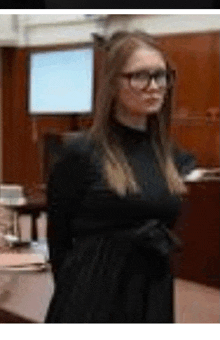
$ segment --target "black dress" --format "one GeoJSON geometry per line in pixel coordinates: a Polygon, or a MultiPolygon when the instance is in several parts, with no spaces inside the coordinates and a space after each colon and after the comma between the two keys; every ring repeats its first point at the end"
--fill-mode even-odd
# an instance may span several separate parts
{"type": "MultiPolygon", "coordinates": [[[[140,185],[143,189],[143,193],[136,197],[120,198],[105,187],[101,174],[101,165],[98,153],[90,143],[85,143],[84,137],[73,145],[70,151],[55,166],[48,183],[48,240],[51,260],[55,283],[55,290],[45,319],[46,323],[173,323],[173,299],[172,292],[173,278],[170,272],[169,253],[171,243],[163,227],[169,228],[178,216],[181,205],[180,199],[176,196],[170,194],[164,181],[156,165],[155,157],[149,142],[149,135],[144,132],[125,126],[116,121],[112,121],[112,127],[113,131],[124,145],[128,158],[134,169],[140,185]]],[[[179,170],[186,173],[194,166],[194,158],[183,152],[176,155],[176,160],[179,170]]]]}

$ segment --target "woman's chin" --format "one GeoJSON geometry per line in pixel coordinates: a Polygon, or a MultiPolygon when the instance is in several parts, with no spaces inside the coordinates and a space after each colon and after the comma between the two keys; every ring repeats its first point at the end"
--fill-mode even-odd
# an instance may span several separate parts
{"type": "Polygon", "coordinates": [[[153,107],[148,107],[146,111],[144,111],[148,114],[154,114],[158,113],[161,109],[161,106],[151,106],[153,107]]]}

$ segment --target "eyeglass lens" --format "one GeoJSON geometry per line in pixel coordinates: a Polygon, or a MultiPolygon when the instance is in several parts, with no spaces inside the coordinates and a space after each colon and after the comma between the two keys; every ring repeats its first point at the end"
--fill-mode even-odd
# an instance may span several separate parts
{"type": "Polygon", "coordinates": [[[167,71],[160,70],[153,73],[151,73],[144,71],[132,74],[130,78],[130,84],[133,88],[142,90],[143,89],[149,86],[152,80],[153,79],[154,79],[158,86],[161,87],[165,87],[170,84],[169,83],[170,78],[167,71]]]}

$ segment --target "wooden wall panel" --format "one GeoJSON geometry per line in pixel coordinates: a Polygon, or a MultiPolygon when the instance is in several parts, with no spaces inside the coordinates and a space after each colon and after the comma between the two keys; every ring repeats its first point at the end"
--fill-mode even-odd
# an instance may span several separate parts
{"type": "Polygon", "coordinates": [[[32,157],[31,167],[31,171],[28,169],[28,178],[27,182],[29,186],[33,186],[37,183],[43,183],[43,157],[44,151],[43,138],[44,134],[49,133],[62,133],[71,130],[74,122],[74,118],[70,117],[64,117],[66,118],[58,117],[33,117],[27,116],[26,122],[28,129],[27,139],[29,140],[29,149],[28,153],[29,157],[32,157]]]}
{"type": "Polygon", "coordinates": [[[3,181],[6,183],[18,183],[23,185],[28,188],[38,184],[42,183],[42,152],[42,137],[44,133],[50,132],[61,133],[67,131],[73,130],[77,128],[77,118],[70,116],[63,117],[59,116],[29,116],[26,108],[27,96],[26,88],[27,84],[27,69],[26,65],[27,59],[27,49],[4,48],[3,51],[3,129],[3,181]]]}
{"type": "Polygon", "coordinates": [[[12,99],[13,95],[13,68],[16,51],[16,48],[3,48],[2,51],[2,72],[3,70],[2,79],[3,83],[2,98],[2,115],[3,139],[2,137],[3,143],[2,157],[3,163],[3,181],[7,183],[13,182],[13,167],[11,166],[14,156],[14,146],[13,148],[14,143],[13,139],[14,135],[13,130],[13,115],[12,117],[13,109],[13,103],[12,99]]]}
{"type": "Polygon", "coordinates": [[[95,100],[100,86],[101,86],[102,81],[102,77],[103,77],[102,73],[104,69],[105,56],[105,52],[100,45],[99,41],[94,36],[95,44],[95,82],[95,98],[94,98],[95,100]]]}
{"type": "Polygon", "coordinates": [[[180,237],[184,245],[182,253],[178,253],[172,256],[174,275],[180,278],[219,288],[220,281],[219,270],[219,248],[220,244],[219,239],[219,219],[220,215],[219,210],[219,182],[209,181],[211,182],[206,182],[192,183],[188,184],[189,188],[189,194],[185,196],[182,205],[181,213],[175,226],[175,230],[180,237]]]}
{"type": "Polygon", "coordinates": [[[180,124],[173,124],[171,128],[171,133],[180,144],[184,148],[189,151],[193,152],[197,159],[198,166],[205,167],[219,167],[219,119],[211,123],[206,123],[205,119],[199,122],[194,121],[192,124],[185,119],[184,123],[180,124]]]}
{"type": "Polygon", "coordinates": [[[167,52],[170,59],[177,70],[178,75],[177,79],[174,103],[174,109],[172,123],[171,132],[174,137],[183,147],[192,151],[197,158],[198,166],[209,167],[219,167],[219,33],[214,32],[212,33],[182,34],[158,37],[158,40],[167,52]]]}
{"type": "Polygon", "coordinates": [[[213,107],[219,108],[219,33],[182,34],[160,37],[158,39],[162,46],[168,54],[177,70],[178,74],[176,93],[176,115],[186,111],[190,115],[198,115],[205,114],[208,108],[213,107]]]}

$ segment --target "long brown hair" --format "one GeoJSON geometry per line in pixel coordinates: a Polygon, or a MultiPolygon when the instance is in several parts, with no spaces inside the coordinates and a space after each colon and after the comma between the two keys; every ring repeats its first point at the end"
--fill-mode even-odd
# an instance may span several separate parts
{"type": "MultiPolygon", "coordinates": [[[[100,37],[98,39],[102,46],[102,48],[105,53],[105,62],[102,71],[102,82],[97,95],[95,112],[93,124],[88,133],[95,143],[101,153],[103,177],[108,187],[119,196],[124,197],[127,193],[132,194],[137,194],[142,191],[136,180],[134,171],[128,161],[122,146],[112,133],[110,121],[113,114],[116,101],[116,76],[122,69],[134,51],[139,47],[143,47],[152,48],[160,52],[166,62],[167,69],[172,69],[166,55],[154,40],[147,33],[140,31],[131,32],[122,31],[114,33],[108,40],[100,37]]],[[[171,140],[170,135],[170,122],[172,110],[172,105],[173,89],[171,86],[167,91],[163,106],[160,113],[154,115],[150,115],[147,121],[147,130],[150,131],[150,141],[163,176],[167,183],[170,192],[179,195],[187,191],[182,178],[178,172],[177,168],[174,161],[174,144],[171,140]]]]}

